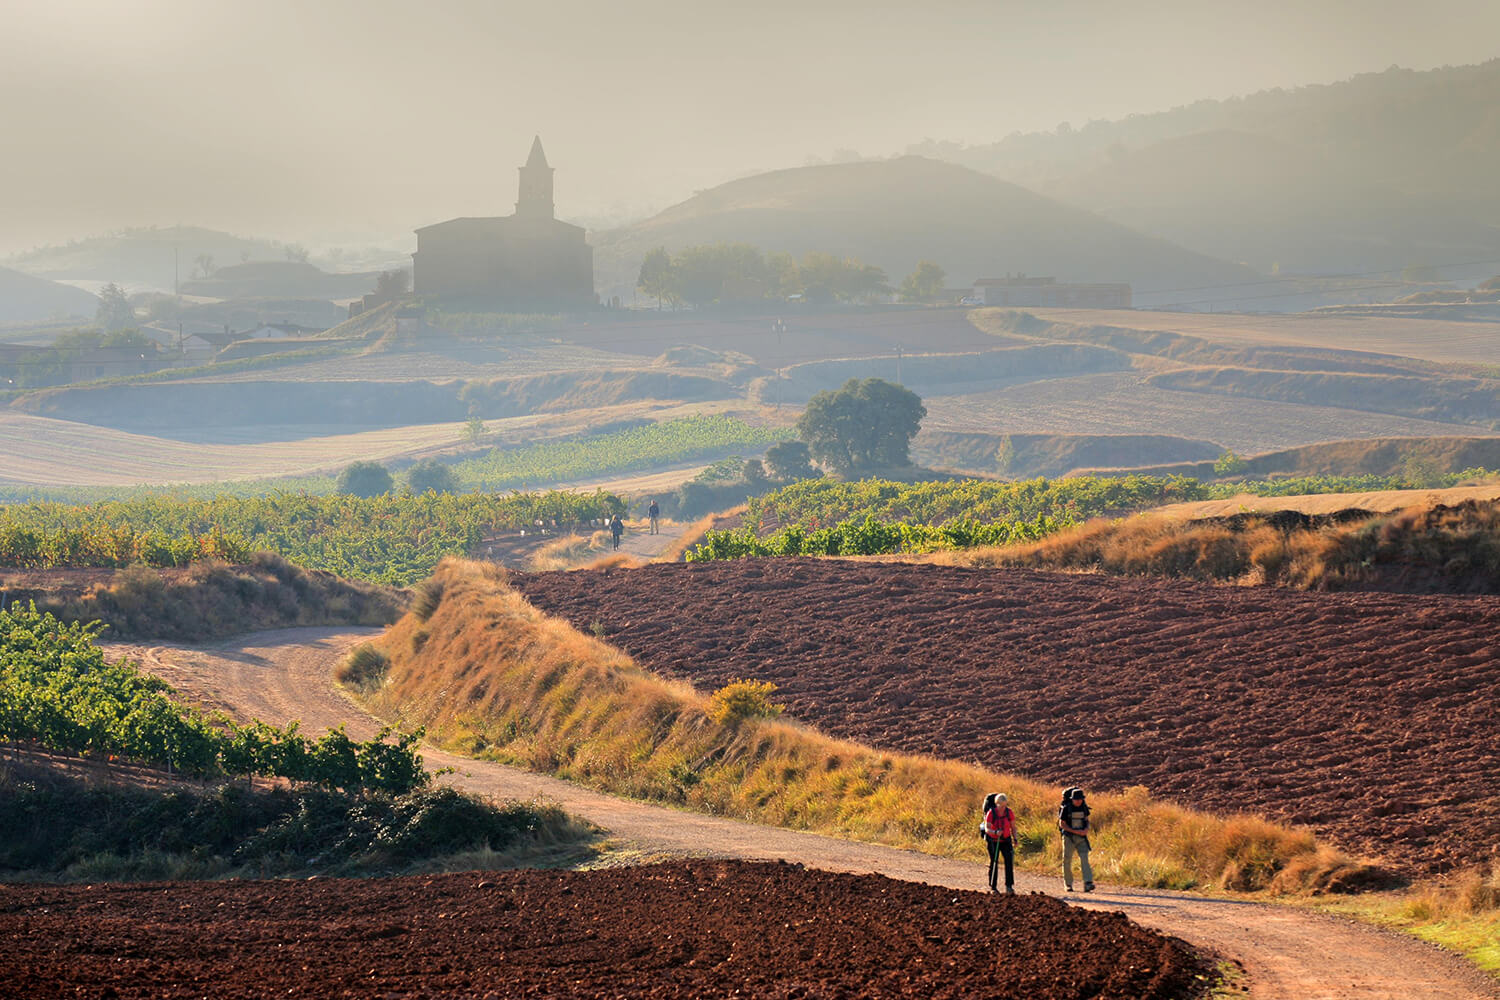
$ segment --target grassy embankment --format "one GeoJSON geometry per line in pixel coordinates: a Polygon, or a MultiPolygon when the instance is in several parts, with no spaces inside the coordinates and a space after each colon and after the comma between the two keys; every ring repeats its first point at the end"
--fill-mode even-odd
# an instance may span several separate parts
{"type": "MultiPolygon", "coordinates": [[[[448,559],[419,591],[411,611],[378,643],[391,664],[385,677],[366,677],[366,704],[403,726],[422,726],[445,747],[560,776],[608,791],[732,817],[963,858],[982,857],[974,816],[980,798],[990,790],[1006,789],[1021,818],[1019,857],[1024,866],[1057,870],[1059,849],[1054,829],[1056,788],[958,763],[882,752],[826,736],[794,722],[768,718],[712,718],[709,697],[643,670],[624,653],[539,612],[506,584],[503,571],[475,563],[448,559]]],[[[1314,840],[1312,834],[1248,816],[1215,817],[1152,800],[1143,788],[1099,797],[1092,804],[1101,830],[1096,847],[1100,878],[1132,885],[1286,891],[1341,889],[1370,878],[1370,868],[1314,840]]]]}
{"type": "Polygon", "coordinates": [[[1104,572],[1112,574],[1274,585],[1310,590],[1334,590],[1374,586],[1430,592],[1493,593],[1500,584],[1500,503],[1467,501],[1452,507],[1419,505],[1388,515],[1310,516],[1291,514],[1241,514],[1230,517],[1189,521],[1150,515],[1118,520],[1097,520],[1033,543],[937,553],[921,558],[942,564],[1104,572]]]}
{"type": "Polygon", "coordinates": [[[10,579],[0,569],[0,598],[5,604],[34,602],[37,608],[66,621],[99,621],[109,626],[109,639],[142,638],[198,641],[260,629],[323,625],[381,626],[397,619],[406,605],[410,593],[395,587],[342,579],[328,572],[303,570],[271,552],[259,552],[245,566],[204,561],[185,568],[156,569],[139,564],[116,570],[27,572],[10,579]]]}

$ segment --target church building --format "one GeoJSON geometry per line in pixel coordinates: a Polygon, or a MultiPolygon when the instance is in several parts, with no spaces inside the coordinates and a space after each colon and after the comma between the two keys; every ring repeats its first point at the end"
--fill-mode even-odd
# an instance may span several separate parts
{"type": "Polygon", "coordinates": [[[538,136],[534,141],[526,164],[520,168],[519,194],[514,215],[506,217],[473,217],[457,218],[417,229],[417,251],[413,255],[413,291],[419,295],[475,297],[515,306],[582,306],[595,304],[592,249],[585,241],[585,229],[555,219],[552,174],[538,136]]]}

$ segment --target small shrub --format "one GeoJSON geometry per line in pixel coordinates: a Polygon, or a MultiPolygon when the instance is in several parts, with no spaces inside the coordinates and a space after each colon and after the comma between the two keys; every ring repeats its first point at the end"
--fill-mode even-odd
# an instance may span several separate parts
{"type": "Polygon", "coordinates": [[[427,622],[435,612],[441,602],[444,590],[444,584],[442,580],[437,578],[431,578],[418,587],[412,605],[412,612],[420,621],[427,622]]]}
{"type": "Polygon", "coordinates": [[[369,643],[365,643],[355,648],[338,668],[336,676],[339,682],[363,690],[370,690],[383,684],[390,668],[390,661],[387,655],[369,643]]]}
{"type": "Polygon", "coordinates": [[[711,696],[708,713],[712,720],[721,725],[733,725],[743,720],[753,718],[774,718],[782,713],[784,706],[771,702],[770,697],[778,688],[773,682],[737,679],[722,687],[711,696]]]}

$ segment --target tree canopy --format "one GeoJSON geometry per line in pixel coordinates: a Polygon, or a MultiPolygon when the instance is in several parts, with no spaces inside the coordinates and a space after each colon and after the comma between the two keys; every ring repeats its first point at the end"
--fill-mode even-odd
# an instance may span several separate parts
{"type": "Polygon", "coordinates": [[[891,292],[884,270],[853,258],[812,251],[799,261],[783,251],[767,255],[748,243],[722,243],[688,246],[673,256],[663,247],[654,248],[643,261],[636,287],[662,302],[681,302],[696,307],[802,295],[809,301],[868,302],[891,292]]]}
{"type": "Polygon", "coordinates": [[[458,492],[457,480],[450,467],[434,459],[426,459],[416,463],[408,470],[407,477],[408,491],[414,495],[419,495],[430,491],[440,494],[458,492]]]}
{"type": "Polygon", "coordinates": [[[903,280],[901,287],[901,299],[912,302],[930,302],[936,299],[942,292],[947,275],[943,268],[930,260],[921,260],[917,265],[915,270],[903,280]]]}
{"type": "Polygon", "coordinates": [[[99,293],[99,304],[96,315],[96,322],[106,330],[113,331],[135,326],[136,322],[135,312],[122,288],[114,282],[109,282],[99,293]]]}
{"type": "Polygon", "coordinates": [[[827,469],[842,474],[873,468],[909,466],[909,446],[927,412],[919,397],[903,386],[876,378],[850,379],[837,391],[824,391],[814,395],[797,425],[798,434],[816,460],[827,469]]]}
{"type": "Polygon", "coordinates": [[[367,498],[391,492],[394,486],[393,478],[387,469],[379,463],[371,461],[358,461],[351,464],[340,473],[335,488],[338,493],[367,498]]]}

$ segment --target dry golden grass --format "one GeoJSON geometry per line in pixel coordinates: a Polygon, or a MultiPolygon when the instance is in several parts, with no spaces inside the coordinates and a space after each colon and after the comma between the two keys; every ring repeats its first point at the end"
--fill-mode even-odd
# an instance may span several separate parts
{"type": "Polygon", "coordinates": [[[604,529],[585,535],[576,534],[564,536],[543,545],[527,557],[525,564],[527,570],[537,572],[574,569],[591,562],[609,549],[610,533],[604,529]]]}
{"type": "Polygon", "coordinates": [[[701,542],[703,537],[714,525],[718,518],[743,514],[747,508],[744,504],[723,512],[707,515],[689,524],[667,549],[651,560],[653,562],[680,562],[691,548],[701,542]]]}
{"type": "MultiPolygon", "coordinates": [[[[1054,825],[1057,789],[955,762],[878,751],[829,737],[790,720],[768,718],[711,719],[709,696],[645,671],[623,652],[540,612],[506,584],[505,571],[489,565],[448,559],[438,568],[442,599],[426,623],[408,614],[379,643],[392,661],[387,684],[367,701],[372,710],[405,726],[423,726],[442,744],[458,752],[483,755],[621,794],[678,804],[721,815],[952,856],[976,858],[982,853],[976,831],[978,803],[988,791],[1005,790],[1020,818],[1020,858],[1032,866],[1056,866],[1061,857],[1054,825]]],[[[1216,817],[1152,800],[1145,788],[1095,798],[1096,868],[1101,878],[1127,884],[1174,887],[1207,886],[1284,891],[1338,888],[1369,868],[1315,843],[1312,834],[1248,816],[1216,817]]]]}
{"type": "Polygon", "coordinates": [[[1319,525],[1277,524],[1267,515],[1243,514],[1220,520],[1184,520],[1150,513],[1120,520],[1097,520],[1033,543],[935,553],[915,558],[940,564],[1101,572],[1133,576],[1157,576],[1258,585],[1267,584],[1306,590],[1329,590],[1387,581],[1435,591],[1490,592],[1500,571],[1500,503],[1469,501],[1450,508],[1422,504],[1394,513],[1319,525]]]}
{"type": "Polygon", "coordinates": [[[1395,490],[1360,493],[1318,494],[1276,497],[1263,497],[1243,494],[1224,500],[1196,501],[1163,506],[1148,513],[1174,518],[1191,519],[1227,516],[1248,512],[1270,512],[1290,510],[1308,514],[1326,514],[1352,509],[1386,513],[1418,507],[1451,506],[1470,500],[1485,501],[1500,499],[1500,482],[1431,490],[1395,490]]]}

